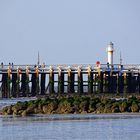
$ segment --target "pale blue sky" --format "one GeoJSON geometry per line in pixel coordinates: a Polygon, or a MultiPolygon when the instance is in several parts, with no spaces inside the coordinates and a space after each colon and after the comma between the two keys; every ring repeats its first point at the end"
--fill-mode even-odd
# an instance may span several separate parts
{"type": "Polygon", "coordinates": [[[129,64],[140,64],[140,0],[0,0],[0,61],[6,63],[13,62],[17,64],[35,64],[37,61],[37,54],[39,49],[41,57],[41,62],[45,62],[47,64],[65,64],[63,63],[72,64],[79,63],[94,64],[96,60],[100,60],[103,64],[107,62],[107,58],[106,49],[107,45],[111,40],[115,46],[115,55],[114,62],[119,64],[119,53],[121,50],[123,58],[123,62],[129,64]]]}

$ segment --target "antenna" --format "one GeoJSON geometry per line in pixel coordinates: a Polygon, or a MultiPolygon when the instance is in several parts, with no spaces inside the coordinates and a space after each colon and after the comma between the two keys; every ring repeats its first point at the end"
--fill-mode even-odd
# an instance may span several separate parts
{"type": "Polygon", "coordinates": [[[120,50],[120,65],[122,65],[122,55],[120,50]]]}
{"type": "Polygon", "coordinates": [[[40,62],[40,59],[39,50],[38,53],[38,59],[37,63],[39,66],[40,62]]]}

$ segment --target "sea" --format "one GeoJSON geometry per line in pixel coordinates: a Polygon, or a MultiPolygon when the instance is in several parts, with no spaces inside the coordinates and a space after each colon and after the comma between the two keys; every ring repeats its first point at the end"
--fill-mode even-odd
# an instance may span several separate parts
{"type": "MultiPolygon", "coordinates": [[[[138,113],[122,113],[118,114],[68,114],[59,115],[61,114],[45,115],[35,115],[27,117],[11,116],[4,116],[0,115],[0,140],[140,140],[140,114],[138,113]]],[[[36,98],[23,98],[19,99],[4,99],[0,100],[0,107],[16,103],[18,101],[33,100],[36,98]]]]}

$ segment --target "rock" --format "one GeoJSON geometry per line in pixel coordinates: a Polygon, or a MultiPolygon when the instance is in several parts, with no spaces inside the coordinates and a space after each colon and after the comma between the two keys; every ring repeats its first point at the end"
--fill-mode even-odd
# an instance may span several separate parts
{"type": "Polygon", "coordinates": [[[24,110],[21,114],[22,117],[26,117],[28,114],[26,110],[24,110]]]}
{"type": "Polygon", "coordinates": [[[131,107],[130,107],[132,112],[139,112],[139,108],[137,104],[135,103],[133,103],[131,107]]]}
{"type": "Polygon", "coordinates": [[[101,106],[97,108],[95,112],[96,113],[104,113],[104,108],[105,107],[101,106]]]}
{"type": "Polygon", "coordinates": [[[96,105],[96,109],[95,113],[104,113],[104,107],[105,109],[104,104],[100,103],[99,103],[96,105]]]}
{"type": "Polygon", "coordinates": [[[26,109],[29,114],[33,114],[34,112],[35,107],[36,109],[36,104],[31,104],[26,108],[28,109],[26,109]]]}
{"type": "Polygon", "coordinates": [[[87,112],[89,108],[89,104],[87,100],[85,100],[80,103],[80,108],[81,112],[87,111],[85,112],[87,112]]]}
{"type": "Polygon", "coordinates": [[[81,114],[87,114],[87,111],[82,111],[81,114]]]}
{"type": "Polygon", "coordinates": [[[74,104],[73,109],[74,110],[74,114],[76,114],[80,113],[79,110],[80,112],[79,105],[78,104],[74,104]]]}
{"type": "Polygon", "coordinates": [[[11,110],[16,114],[21,110],[25,110],[27,106],[23,103],[21,102],[22,103],[18,103],[13,106],[12,106],[11,110]]]}
{"type": "Polygon", "coordinates": [[[17,112],[13,112],[13,116],[17,116],[18,115],[17,112]]]}
{"type": "Polygon", "coordinates": [[[18,110],[18,114],[21,115],[24,110],[20,110],[19,112],[18,110]]]}
{"type": "Polygon", "coordinates": [[[7,108],[7,114],[10,115],[12,114],[12,108],[13,107],[9,106],[7,108]]]}
{"type": "Polygon", "coordinates": [[[119,108],[120,112],[126,112],[128,107],[126,102],[121,102],[123,103],[119,105],[119,108]]]}
{"type": "Polygon", "coordinates": [[[67,100],[64,101],[59,103],[58,107],[57,112],[61,114],[74,113],[73,107],[71,106],[71,102],[70,104],[67,100]]]}
{"type": "Polygon", "coordinates": [[[4,107],[2,109],[2,114],[4,115],[8,115],[7,110],[8,110],[8,106],[4,107]]]}
{"type": "Polygon", "coordinates": [[[42,109],[43,111],[43,113],[48,114],[50,114],[57,109],[58,106],[56,102],[53,102],[47,105],[44,105],[42,109]]]}
{"type": "Polygon", "coordinates": [[[110,104],[106,104],[104,109],[104,113],[111,113],[112,111],[111,107],[113,106],[110,104]]]}
{"type": "Polygon", "coordinates": [[[32,111],[36,114],[42,114],[43,112],[43,110],[38,108],[34,108],[34,111],[32,111]]]}
{"type": "Polygon", "coordinates": [[[114,105],[111,107],[112,113],[119,113],[120,112],[119,107],[118,105],[114,105]]]}

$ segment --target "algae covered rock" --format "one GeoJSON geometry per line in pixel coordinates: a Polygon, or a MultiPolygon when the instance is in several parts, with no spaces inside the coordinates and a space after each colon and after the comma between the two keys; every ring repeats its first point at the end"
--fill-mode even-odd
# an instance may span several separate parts
{"type": "Polygon", "coordinates": [[[5,106],[7,107],[3,107],[2,110],[2,114],[5,115],[11,115],[13,113],[12,108],[12,106],[5,106]]]}
{"type": "Polygon", "coordinates": [[[24,110],[21,114],[22,117],[26,117],[28,114],[27,110],[24,110]]]}
{"type": "Polygon", "coordinates": [[[47,105],[45,105],[42,107],[43,113],[48,114],[54,113],[52,112],[56,110],[58,106],[56,102],[52,102],[47,105]]]}
{"type": "Polygon", "coordinates": [[[71,103],[66,100],[64,101],[59,103],[57,111],[57,113],[63,114],[72,113],[74,112],[73,108],[71,104],[71,103]]]}
{"type": "Polygon", "coordinates": [[[89,108],[88,112],[91,113],[96,111],[96,102],[93,100],[92,99],[89,103],[89,108]]]}
{"type": "Polygon", "coordinates": [[[26,112],[27,110],[28,114],[33,114],[34,113],[34,109],[38,106],[35,104],[31,104],[27,107],[26,112]]]}
{"type": "Polygon", "coordinates": [[[119,113],[120,112],[119,105],[117,104],[113,104],[111,108],[113,114],[114,113],[119,113]]]}
{"type": "Polygon", "coordinates": [[[119,106],[120,113],[121,112],[127,112],[128,110],[128,105],[126,101],[122,101],[122,102],[119,106]]]}
{"type": "Polygon", "coordinates": [[[17,104],[13,105],[11,109],[12,109],[14,116],[16,113],[17,115],[20,110],[24,110],[28,107],[27,106],[26,102],[17,102],[17,104]]]}
{"type": "Polygon", "coordinates": [[[87,112],[89,109],[89,102],[86,100],[85,100],[81,102],[79,108],[80,106],[80,112],[87,112]]]}
{"type": "Polygon", "coordinates": [[[111,109],[112,105],[113,104],[106,104],[104,108],[104,113],[112,113],[112,107],[111,109]]]}
{"type": "Polygon", "coordinates": [[[139,108],[138,104],[134,103],[132,103],[131,107],[130,107],[132,112],[139,112],[139,108]]]}
{"type": "Polygon", "coordinates": [[[104,108],[105,108],[103,103],[98,103],[96,106],[96,113],[103,113],[104,112],[104,108]]]}

